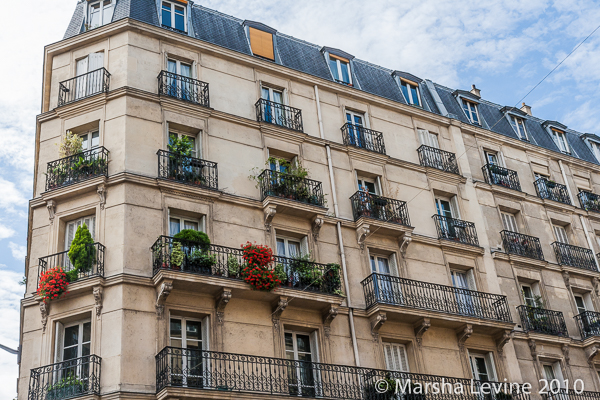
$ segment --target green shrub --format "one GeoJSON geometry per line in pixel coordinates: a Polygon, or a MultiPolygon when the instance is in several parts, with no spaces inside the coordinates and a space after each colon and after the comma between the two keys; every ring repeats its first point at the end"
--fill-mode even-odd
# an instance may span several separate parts
{"type": "Polygon", "coordinates": [[[93,245],[94,241],[90,233],[86,224],[82,224],[77,230],[74,238],[69,249],[68,256],[73,266],[73,269],[82,272],[88,272],[91,270],[95,260],[96,251],[93,245]]]}
{"type": "Polygon", "coordinates": [[[238,261],[236,257],[233,255],[229,255],[227,260],[228,274],[231,277],[236,277],[240,270],[240,266],[238,261]]]}
{"type": "Polygon", "coordinates": [[[184,259],[184,255],[181,244],[180,242],[175,242],[172,249],[171,256],[171,265],[172,265],[176,267],[181,267],[182,264],[184,259]]]}
{"type": "Polygon", "coordinates": [[[206,233],[197,231],[192,229],[185,229],[173,236],[174,239],[191,242],[198,243],[201,250],[206,251],[209,249],[211,241],[206,233]]]}

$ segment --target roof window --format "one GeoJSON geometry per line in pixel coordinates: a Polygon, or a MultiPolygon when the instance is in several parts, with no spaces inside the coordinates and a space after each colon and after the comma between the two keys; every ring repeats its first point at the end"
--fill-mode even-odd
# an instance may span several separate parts
{"type": "Polygon", "coordinates": [[[329,66],[334,79],[336,82],[352,86],[352,79],[350,65],[350,61],[345,58],[331,54],[329,54],[329,66]]]}
{"type": "Polygon", "coordinates": [[[166,28],[177,32],[186,33],[187,29],[186,6],[182,4],[177,3],[168,1],[161,1],[161,24],[163,28],[166,28]]]}
{"type": "Polygon", "coordinates": [[[256,56],[262,57],[273,61],[275,60],[274,55],[273,34],[269,32],[262,31],[253,27],[248,27],[249,34],[252,53],[256,56]]]}
{"type": "Polygon", "coordinates": [[[400,78],[400,86],[403,94],[408,104],[413,105],[420,107],[422,106],[420,99],[419,87],[418,83],[402,78],[400,78]]]}
{"type": "Polygon", "coordinates": [[[478,105],[474,102],[467,100],[463,98],[462,103],[463,109],[466,115],[470,122],[477,125],[481,125],[478,113],[478,105]]]}

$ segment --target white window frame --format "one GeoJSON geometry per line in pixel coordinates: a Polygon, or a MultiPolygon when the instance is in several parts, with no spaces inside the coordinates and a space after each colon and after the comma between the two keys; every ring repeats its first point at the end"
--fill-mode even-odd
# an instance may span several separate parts
{"type": "Polygon", "coordinates": [[[450,206],[451,218],[456,219],[461,219],[460,212],[456,194],[450,198],[445,197],[441,196],[437,196],[434,198],[436,215],[441,215],[437,213],[438,206],[441,210],[442,209],[441,205],[441,201],[445,201],[449,203],[450,206]]]}
{"type": "Polygon", "coordinates": [[[548,382],[549,387],[548,388],[549,392],[552,390],[550,386],[553,379],[557,379],[559,382],[561,388],[564,388],[565,384],[561,366],[559,361],[554,362],[544,362],[542,365],[542,370],[544,377],[548,382]],[[553,377],[547,376],[546,371],[546,367],[550,367],[553,372],[553,377]]]}
{"type": "Polygon", "coordinates": [[[261,90],[260,97],[263,98],[262,95],[262,90],[265,89],[269,91],[269,101],[276,103],[273,99],[274,99],[274,92],[277,92],[281,94],[281,96],[282,102],[278,104],[287,105],[287,94],[285,89],[276,88],[261,84],[261,90]]]}
{"type": "Polygon", "coordinates": [[[351,117],[351,121],[350,124],[354,126],[359,126],[368,129],[366,121],[366,115],[365,113],[357,112],[346,109],[345,112],[344,119],[347,124],[348,122],[347,117],[348,113],[351,117]],[[362,125],[358,125],[353,121],[355,121],[355,117],[360,117],[362,121],[362,125]]]}
{"type": "Polygon", "coordinates": [[[397,343],[383,341],[382,345],[383,345],[384,358],[386,365],[386,370],[408,373],[410,372],[410,368],[408,360],[408,354],[407,350],[406,345],[397,343]]]}
{"type": "Polygon", "coordinates": [[[534,284],[521,284],[521,296],[525,306],[534,307],[536,306],[535,297],[540,295],[538,294],[536,290],[536,285],[534,284]],[[526,294],[526,290],[524,289],[528,289],[530,294],[531,294],[531,297],[527,297],[526,294]],[[530,300],[531,304],[527,301],[530,300]]]}
{"type": "Polygon", "coordinates": [[[60,362],[64,361],[63,359],[64,347],[64,334],[66,329],[75,326],[79,325],[79,341],[77,345],[77,358],[81,358],[82,354],[83,344],[90,343],[90,355],[93,354],[91,343],[92,345],[93,328],[90,317],[89,319],[80,320],[72,323],[64,324],[57,322],[56,326],[55,343],[55,354],[54,356],[55,362],[60,362]],[[90,342],[83,342],[83,325],[90,322],[90,342]]]}
{"type": "Polygon", "coordinates": [[[483,126],[480,114],[479,113],[478,106],[479,104],[473,101],[465,99],[466,98],[461,98],[461,103],[462,101],[461,107],[467,118],[472,124],[476,124],[480,126],[483,126]],[[466,111],[464,106],[464,102],[465,103],[473,104],[475,107],[475,113],[478,122],[477,123],[473,117],[473,112],[471,109],[471,107],[467,107],[468,113],[466,111]]]}
{"type": "Polygon", "coordinates": [[[525,121],[523,118],[513,115],[509,115],[509,119],[512,127],[515,131],[520,139],[524,139],[528,141],[529,139],[527,129],[526,131],[525,121]],[[520,127],[522,128],[523,132],[521,132],[520,127]]]}
{"type": "Polygon", "coordinates": [[[357,191],[358,189],[359,191],[361,186],[366,188],[366,183],[370,183],[374,185],[375,193],[375,195],[380,196],[381,196],[381,190],[378,178],[374,179],[373,178],[369,178],[358,175],[357,176],[357,191]]]}
{"type": "Polygon", "coordinates": [[[201,133],[195,135],[178,131],[172,129],[168,129],[168,144],[170,141],[171,134],[176,135],[178,139],[181,139],[184,135],[194,140],[194,145],[192,149],[192,158],[201,158],[202,154],[202,147],[200,143],[201,141],[201,133]]]}
{"type": "Polygon", "coordinates": [[[171,6],[170,10],[171,14],[171,18],[170,25],[168,25],[171,29],[175,29],[175,7],[181,7],[184,11],[183,15],[184,23],[184,29],[183,31],[187,33],[188,31],[187,11],[187,6],[182,4],[175,3],[167,0],[160,0],[160,7],[159,12],[160,22],[161,26],[167,24],[164,24],[162,19],[163,9],[163,3],[167,3],[171,6]]]}
{"type": "Polygon", "coordinates": [[[95,241],[96,233],[95,235],[96,225],[96,218],[95,214],[94,214],[79,218],[73,220],[65,221],[65,251],[68,251],[70,246],[69,239],[69,225],[74,224],[73,234],[73,238],[74,238],[78,227],[84,224],[86,220],[93,221],[93,226],[91,227],[87,224],[86,224],[93,240],[95,241]]]}
{"type": "Polygon", "coordinates": [[[566,133],[560,130],[552,128],[550,128],[551,134],[554,141],[559,150],[564,153],[571,154],[571,151],[567,140],[566,133]]]}
{"type": "Polygon", "coordinates": [[[438,135],[434,133],[432,133],[426,129],[417,128],[417,131],[420,144],[423,145],[438,149],[440,149],[438,135]]]}
{"type": "Polygon", "coordinates": [[[478,358],[483,359],[484,363],[486,367],[487,376],[489,381],[497,381],[497,377],[494,359],[493,353],[491,352],[479,353],[481,352],[473,352],[469,351],[469,360],[474,380],[480,380],[480,376],[477,365],[475,359],[478,358]]]}
{"type": "MultiPolygon", "coordinates": [[[[413,105],[420,107],[423,107],[421,99],[420,89],[418,83],[416,86],[411,82],[407,80],[400,78],[400,85],[406,85],[407,87],[408,98],[404,99],[406,100],[408,104],[413,105]],[[411,87],[412,87],[416,88],[417,96],[416,102],[414,101],[413,96],[411,89],[411,87]]],[[[402,91],[401,87],[401,92],[402,92],[404,97],[406,97],[402,91]]]]}
{"type": "Polygon", "coordinates": [[[499,152],[488,150],[484,150],[484,153],[486,164],[496,165],[502,167],[501,157],[499,152]],[[490,157],[494,157],[496,161],[493,164],[490,160],[490,157]]]}
{"type": "Polygon", "coordinates": [[[167,61],[166,69],[168,72],[168,63],[171,62],[175,62],[176,64],[176,70],[175,74],[178,75],[183,76],[181,72],[181,63],[190,67],[190,75],[192,75],[188,78],[194,78],[195,74],[194,67],[194,63],[192,62],[181,61],[181,60],[174,58],[169,58],[168,56],[167,61]]]}
{"type": "MultiPolygon", "coordinates": [[[[286,334],[292,334],[293,346],[293,354],[294,360],[298,361],[298,355],[297,342],[296,337],[298,334],[308,336],[309,338],[309,343],[311,347],[310,352],[303,352],[303,354],[311,354],[311,363],[319,363],[319,346],[317,334],[317,331],[309,332],[311,333],[300,331],[288,330],[284,330],[284,338],[286,334]]],[[[312,369],[313,379],[314,383],[320,381],[320,372],[316,369],[312,369]]],[[[284,345],[284,358],[288,359],[287,358],[287,354],[290,353],[284,345]]],[[[303,387],[298,387],[298,394],[301,395],[303,394],[303,387]]],[[[314,391],[315,386],[309,386],[309,391],[314,391]]],[[[300,374],[300,368],[298,368],[296,373],[300,374]]],[[[299,385],[301,379],[297,379],[298,385],[299,385]]]]}
{"type": "Polygon", "coordinates": [[[187,323],[188,321],[192,322],[196,322],[200,323],[200,340],[190,339],[200,343],[200,349],[204,351],[204,341],[205,339],[203,333],[204,328],[203,325],[203,320],[198,318],[192,318],[184,317],[176,315],[170,315],[169,320],[169,346],[172,346],[171,340],[173,339],[171,332],[171,328],[170,319],[177,319],[181,320],[182,324],[181,345],[183,349],[187,349],[187,323]]]}
{"type": "Polygon", "coordinates": [[[596,159],[600,161],[600,143],[593,141],[589,141],[592,152],[596,158],[596,159]]]}
{"type": "Polygon", "coordinates": [[[519,232],[516,217],[516,215],[512,213],[501,211],[501,217],[504,229],[508,231],[517,233],[519,232]]]}
{"type": "Polygon", "coordinates": [[[115,8],[116,0],[102,0],[98,1],[90,1],[87,7],[87,31],[107,24],[111,22],[113,17],[115,8]],[[100,14],[99,19],[99,25],[95,26],[91,26],[91,19],[93,6],[97,4],[99,5],[99,9],[98,13],[100,14]],[[107,9],[112,9],[110,12],[110,17],[108,21],[104,21],[105,13],[107,9]],[[107,3],[111,4],[108,6],[105,4],[107,3]]]}
{"type": "Polygon", "coordinates": [[[467,270],[455,269],[450,269],[452,287],[474,291],[477,291],[477,286],[475,280],[474,269],[471,268],[467,270]],[[467,288],[463,288],[456,286],[455,277],[458,274],[466,276],[467,288]]]}
{"type": "Polygon", "coordinates": [[[82,143],[87,143],[87,147],[86,145],[82,150],[84,151],[91,150],[95,148],[100,147],[100,133],[99,129],[94,129],[78,135],[85,141],[82,143]],[[94,134],[97,134],[98,138],[98,144],[94,146],[92,144],[94,134]]]}
{"type": "Polygon", "coordinates": [[[569,240],[568,233],[565,227],[558,225],[553,224],[553,230],[555,235],[556,241],[560,243],[569,244],[569,240]]]}
{"type": "MultiPolygon", "coordinates": [[[[294,255],[288,254],[289,250],[289,242],[298,242],[299,255],[302,256],[308,255],[307,240],[306,236],[302,238],[298,239],[298,238],[289,237],[282,235],[276,235],[276,244],[278,240],[283,240],[284,244],[285,254],[281,254],[277,253],[278,256],[290,258],[294,258],[294,255]]],[[[277,252],[277,244],[274,250],[277,252]]]]}
{"type": "MultiPolygon", "coordinates": [[[[346,62],[341,60],[336,57],[329,54],[328,57],[330,61],[335,61],[337,66],[338,78],[341,78],[337,80],[335,82],[347,84],[352,86],[353,85],[351,69],[350,65],[350,61],[346,64],[346,62]],[[343,77],[342,70],[342,63],[347,65],[346,66],[347,68],[349,80],[348,84],[341,79],[343,77]]],[[[331,68],[331,64],[328,64],[329,68],[331,68]]]]}
{"type": "Polygon", "coordinates": [[[179,221],[180,231],[185,229],[185,223],[188,222],[196,223],[198,226],[198,232],[205,232],[205,218],[204,216],[199,219],[190,217],[182,216],[175,214],[171,214],[169,211],[168,228],[169,232],[169,236],[173,236],[171,229],[171,220],[176,219],[179,221]]]}

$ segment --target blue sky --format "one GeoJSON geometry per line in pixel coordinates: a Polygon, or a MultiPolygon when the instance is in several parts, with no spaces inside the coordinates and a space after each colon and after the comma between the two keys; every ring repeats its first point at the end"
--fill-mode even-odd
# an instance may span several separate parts
{"type": "MultiPolygon", "coordinates": [[[[514,105],[550,70],[584,38],[597,27],[600,17],[599,3],[589,0],[556,1],[536,0],[523,1],[509,0],[490,2],[478,0],[384,0],[378,1],[336,0],[322,1],[210,0],[196,3],[238,17],[262,22],[286,34],[317,44],[340,48],[364,60],[392,69],[402,70],[454,88],[467,89],[474,83],[481,89],[483,98],[504,105],[514,105]]],[[[35,124],[40,105],[43,46],[61,39],[75,7],[76,0],[31,0],[24,12],[20,2],[3,2],[4,15],[27,15],[27,31],[20,18],[5,18],[0,29],[0,47],[3,54],[13,55],[0,66],[0,229],[0,343],[14,347],[18,344],[18,303],[24,289],[16,283],[23,277],[27,222],[27,202],[31,197],[35,124]]],[[[598,31],[547,80],[526,99],[536,117],[560,121],[575,130],[600,134],[600,31],[598,31]]],[[[0,399],[15,397],[16,357],[0,351],[0,399]]]]}

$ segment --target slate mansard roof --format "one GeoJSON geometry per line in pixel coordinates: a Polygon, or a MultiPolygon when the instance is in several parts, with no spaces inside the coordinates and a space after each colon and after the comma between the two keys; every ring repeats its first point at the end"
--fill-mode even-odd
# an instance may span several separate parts
{"type": "MultiPolygon", "coordinates": [[[[478,104],[481,127],[515,139],[520,139],[506,117],[505,112],[510,112],[524,119],[530,143],[555,152],[561,152],[547,130],[552,126],[564,130],[571,150],[571,156],[596,164],[600,164],[586,142],[591,139],[600,143],[600,137],[593,134],[583,134],[566,128],[562,124],[552,121],[545,121],[525,114],[511,107],[506,107],[486,101],[465,91],[451,89],[405,72],[395,71],[366,62],[350,56],[353,88],[403,104],[408,104],[399,87],[397,79],[403,78],[418,83],[424,110],[440,115],[456,119],[466,124],[470,123],[465,114],[460,103],[460,96],[473,100],[478,104]]],[[[188,5],[188,23],[189,27],[187,35],[228,49],[249,55],[252,54],[244,23],[258,26],[258,22],[246,21],[194,4],[190,1],[188,5]]],[[[289,68],[327,80],[334,81],[323,53],[327,51],[346,53],[340,50],[320,46],[303,41],[281,33],[269,27],[274,33],[275,62],[289,68]]],[[[160,27],[158,14],[159,0],[116,0],[112,21],[129,18],[160,27]]],[[[66,39],[84,32],[86,0],[79,0],[64,37],[66,39]]]]}

